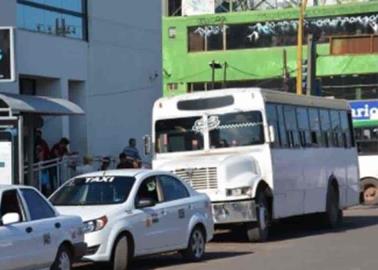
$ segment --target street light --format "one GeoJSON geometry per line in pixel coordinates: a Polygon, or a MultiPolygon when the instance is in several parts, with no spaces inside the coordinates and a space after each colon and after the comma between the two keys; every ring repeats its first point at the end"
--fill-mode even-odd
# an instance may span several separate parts
{"type": "Polygon", "coordinates": [[[297,49],[297,80],[296,89],[297,95],[302,95],[303,91],[302,82],[302,70],[303,50],[303,36],[304,17],[307,4],[308,0],[301,0],[300,4],[299,5],[299,12],[298,29],[298,33],[297,42],[298,40],[297,49]]]}
{"type": "Polygon", "coordinates": [[[212,90],[214,89],[215,85],[215,70],[217,69],[221,69],[223,68],[222,64],[221,64],[218,62],[214,60],[212,60],[209,64],[210,68],[211,66],[212,72],[212,90]]]}

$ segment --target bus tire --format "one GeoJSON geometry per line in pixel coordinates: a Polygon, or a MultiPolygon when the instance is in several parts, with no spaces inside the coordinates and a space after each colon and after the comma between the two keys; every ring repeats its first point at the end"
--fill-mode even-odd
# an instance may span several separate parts
{"type": "Polygon", "coordinates": [[[373,205],[378,204],[378,180],[373,178],[367,178],[362,180],[360,186],[361,184],[362,197],[361,195],[363,204],[368,205],[373,205]]]}
{"type": "Polygon", "coordinates": [[[334,185],[330,184],[328,188],[326,202],[326,210],[324,214],[323,215],[324,223],[327,228],[332,228],[330,229],[337,228],[342,223],[343,215],[343,213],[341,209],[340,210],[339,194],[336,187],[334,185]]]}
{"type": "Polygon", "coordinates": [[[268,200],[264,192],[259,192],[256,199],[257,207],[256,211],[257,221],[256,223],[250,223],[246,225],[246,232],[248,241],[253,242],[265,242],[268,240],[270,227],[271,218],[271,214],[269,208],[268,200]]]}

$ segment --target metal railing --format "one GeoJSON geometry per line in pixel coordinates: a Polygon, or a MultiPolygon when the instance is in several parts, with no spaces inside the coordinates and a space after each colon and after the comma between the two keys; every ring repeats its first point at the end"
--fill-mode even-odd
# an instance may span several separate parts
{"type": "MultiPolygon", "coordinates": [[[[29,184],[36,183],[36,187],[43,192],[46,188],[48,189],[47,193],[50,193],[54,191],[68,180],[77,175],[78,175],[77,169],[82,163],[78,155],[71,155],[69,156],[65,156],[61,158],[52,159],[40,162],[34,163],[32,167],[32,178],[34,179],[29,179],[29,184]],[[43,187],[46,185],[48,187],[43,187]]],[[[97,156],[93,158],[92,166],[94,171],[100,170],[103,157],[101,156],[97,156]]],[[[110,157],[110,166],[107,168],[110,170],[116,168],[119,161],[119,159],[115,157],[110,157]]],[[[25,179],[28,179],[29,171],[29,167],[25,164],[24,171],[25,179]]],[[[142,162],[142,167],[147,169],[151,168],[151,163],[147,162],[142,162]]]]}
{"type": "Polygon", "coordinates": [[[44,190],[44,185],[48,186],[49,192],[54,191],[66,181],[71,178],[75,175],[75,168],[78,161],[78,156],[73,155],[71,156],[65,156],[61,158],[52,159],[35,163],[33,165],[31,169],[32,171],[32,178],[34,179],[28,179],[29,174],[29,166],[24,166],[24,171],[25,179],[29,180],[29,182],[36,183],[38,190],[44,190]]]}

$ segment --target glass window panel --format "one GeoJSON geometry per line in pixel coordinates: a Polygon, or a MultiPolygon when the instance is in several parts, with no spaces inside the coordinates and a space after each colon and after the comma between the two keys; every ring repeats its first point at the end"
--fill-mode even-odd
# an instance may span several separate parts
{"type": "Polygon", "coordinates": [[[65,9],[78,12],[83,12],[83,5],[82,0],[63,0],[61,6],[64,10],[65,9]]]}
{"type": "Polygon", "coordinates": [[[331,125],[333,130],[335,131],[339,131],[341,128],[340,118],[339,113],[338,111],[331,111],[331,125]]]}
{"type": "Polygon", "coordinates": [[[296,130],[297,128],[297,124],[295,108],[292,106],[285,106],[284,109],[285,118],[286,122],[286,126],[288,130],[296,130]]]}
{"type": "Polygon", "coordinates": [[[284,106],[285,123],[286,123],[287,134],[289,142],[290,147],[296,147],[300,145],[299,133],[298,131],[296,115],[296,111],[294,106],[284,106]]]}
{"type": "Polygon", "coordinates": [[[28,207],[29,212],[30,214],[31,220],[36,220],[50,218],[55,217],[55,213],[48,203],[36,192],[34,190],[26,189],[22,189],[22,196],[23,196],[28,207]]]}
{"type": "Polygon", "coordinates": [[[254,145],[264,143],[264,136],[262,114],[258,111],[248,112],[232,113],[221,115],[216,116],[219,121],[219,123],[216,128],[210,131],[210,138],[211,148],[223,148],[254,145]]]}
{"type": "Polygon", "coordinates": [[[205,37],[196,32],[196,28],[189,28],[188,33],[189,31],[189,52],[205,51],[205,37]]]}
{"type": "Polygon", "coordinates": [[[207,37],[207,49],[208,51],[217,50],[223,50],[224,46],[223,41],[223,32],[221,31],[217,33],[215,32],[207,37]]]}
{"type": "Polygon", "coordinates": [[[329,131],[331,129],[331,125],[329,111],[327,110],[320,110],[320,114],[321,128],[324,131],[329,131]]]}
{"type": "Polygon", "coordinates": [[[314,108],[312,108],[309,110],[310,120],[310,126],[311,130],[318,131],[320,131],[320,123],[319,110],[314,108]]]}
{"type": "Polygon", "coordinates": [[[252,34],[250,32],[249,24],[237,24],[235,25],[229,25],[227,31],[227,49],[239,49],[252,48],[254,47],[253,42],[255,38],[256,37],[252,34]]]}
{"type": "Polygon", "coordinates": [[[186,187],[178,180],[173,177],[164,175],[160,176],[159,175],[160,183],[161,185],[163,190],[164,200],[165,202],[182,199],[189,197],[189,193],[186,187]]]}
{"type": "MultiPolygon", "coordinates": [[[[64,12],[57,12],[42,8],[37,8],[23,4],[17,4],[17,19],[18,27],[33,31],[79,39],[85,39],[85,34],[84,30],[86,26],[84,22],[84,16],[73,16],[64,12]]],[[[32,1],[37,3],[44,4],[54,5],[54,7],[62,7],[63,2],[68,5],[68,3],[61,1],[32,1]]],[[[70,7],[77,9],[81,9],[82,1],[77,0],[72,0],[70,7]]],[[[80,10],[72,10],[76,12],[80,10]]]]}
{"type": "Polygon", "coordinates": [[[267,106],[267,110],[268,124],[274,128],[274,132],[275,140],[273,144],[271,145],[274,147],[279,147],[280,145],[280,140],[279,125],[276,105],[272,104],[268,104],[267,106]]]}
{"type": "Polygon", "coordinates": [[[159,153],[177,152],[186,151],[191,151],[202,150],[204,146],[204,141],[203,134],[199,132],[193,131],[193,128],[198,121],[202,119],[201,117],[191,117],[189,118],[182,118],[163,120],[157,121],[155,128],[156,132],[156,152],[159,153]]]}
{"type": "Polygon", "coordinates": [[[278,121],[281,144],[282,147],[288,147],[288,140],[286,130],[286,126],[283,111],[283,106],[281,105],[277,105],[278,121]]]}
{"type": "Polygon", "coordinates": [[[308,110],[306,108],[302,108],[301,107],[297,108],[298,128],[301,130],[309,130],[310,127],[309,124],[308,110]]]}
{"type": "Polygon", "coordinates": [[[45,32],[46,26],[45,28],[44,17],[45,17],[44,10],[27,6],[23,6],[23,23],[22,27],[23,27],[29,30],[41,32],[45,32]]]}
{"type": "Polygon", "coordinates": [[[82,38],[84,37],[83,30],[83,19],[79,17],[67,15],[63,15],[63,19],[65,24],[65,31],[64,35],[68,37],[78,38],[82,38]]]}

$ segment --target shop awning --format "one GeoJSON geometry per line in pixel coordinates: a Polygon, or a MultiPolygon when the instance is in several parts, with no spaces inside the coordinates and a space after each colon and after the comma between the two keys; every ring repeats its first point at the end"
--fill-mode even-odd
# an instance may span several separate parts
{"type": "Polygon", "coordinates": [[[43,115],[79,115],[84,114],[84,111],[77,105],[72,102],[65,99],[54,98],[42,96],[20,95],[16,94],[0,93],[0,108],[9,108],[13,114],[24,113],[36,114],[43,115]]]}

